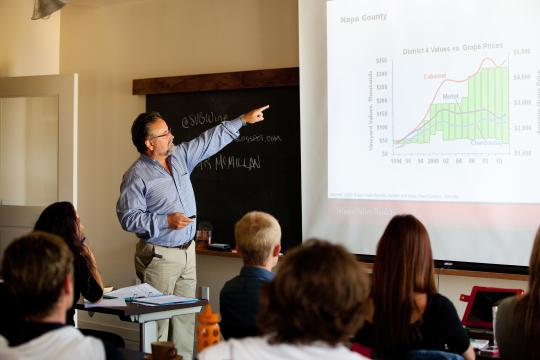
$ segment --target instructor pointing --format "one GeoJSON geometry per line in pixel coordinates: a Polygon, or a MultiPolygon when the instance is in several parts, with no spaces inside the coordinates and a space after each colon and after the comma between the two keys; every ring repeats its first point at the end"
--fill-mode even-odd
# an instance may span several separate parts
{"type": "MultiPolygon", "coordinates": [[[[250,111],[231,121],[225,121],[203,133],[193,140],[176,145],[172,144],[174,137],[164,119],[156,112],[142,113],[134,120],[131,130],[132,140],[140,155],[123,176],[116,208],[117,215],[124,230],[135,233],[139,240],[136,246],[135,257],[135,265],[137,276],[165,294],[194,297],[196,288],[196,267],[194,238],[196,230],[195,222],[196,206],[190,175],[197,164],[216,153],[239,136],[239,129],[245,125],[264,120],[263,112],[270,107],[267,105],[250,111]]],[[[179,352],[185,359],[191,359],[194,339],[194,314],[173,317],[171,321],[163,320],[158,322],[158,340],[162,341],[173,340],[179,352]]]]}

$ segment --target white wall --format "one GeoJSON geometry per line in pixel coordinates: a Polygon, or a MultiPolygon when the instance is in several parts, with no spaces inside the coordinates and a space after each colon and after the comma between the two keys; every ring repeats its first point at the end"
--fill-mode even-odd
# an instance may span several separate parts
{"type": "Polygon", "coordinates": [[[46,206],[58,198],[58,97],[45,97],[15,98],[0,99],[0,201],[4,205],[46,206]]]}
{"type": "MultiPolygon", "coordinates": [[[[60,62],[60,13],[53,14],[48,20],[31,20],[33,9],[33,0],[0,0],[0,77],[58,74],[60,62]]],[[[35,115],[35,110],[43,111],[42,105],[50,106],[51,100],[11,99],[0,102],[0,116],[4,117],[0,127],[0,142],[2,169],[10,169],[14,172],[2,177],[2,187],[7,185],[8,191],[3,187],[0,196],[6,199],[6,203],[23,203],[29,200],[33,205],[41,204],[44,197],[49,198],[41,193],[44,187],[33,184],[14,188],[13,184],[24,184],[34,173],[24,164],[25,154],[29,155],[39,147],[30,147],[22,149],[28,141],[34,141],[42,135],[32,132],[38,129],[34,123],[34,130],[29,128],[26,122],[37,119],[35,115]],[[27,112],[34,111],[34,115],[27,112]]],[[[43,122],[42,126],[49,125],[52,116],[56,115],[55,109],[47,112],[47,121],[43,122]]],[[[52,181],[50,173],[46,173],[48,182],[52,181]]]]}
{"type": "Polygon", "coordinates": [[[0,77],[58,74],[59,70],[60,22],[60,13],[55,13],[47,20],[31,20],[33,9],[33,0],[0,0],[0,77]]]}

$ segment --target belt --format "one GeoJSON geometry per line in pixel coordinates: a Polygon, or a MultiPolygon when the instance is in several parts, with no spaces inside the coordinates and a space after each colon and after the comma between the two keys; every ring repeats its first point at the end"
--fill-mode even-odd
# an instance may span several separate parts
{"type": "Polygon", "coordinates": [[[176,246],[172,246],[170,247],[166,246],[164,247],[171,248],[177,248],[183,250],[188,249],[191,244],[193,240],[189,240],[189,241],[183,244],[176,246]]]}

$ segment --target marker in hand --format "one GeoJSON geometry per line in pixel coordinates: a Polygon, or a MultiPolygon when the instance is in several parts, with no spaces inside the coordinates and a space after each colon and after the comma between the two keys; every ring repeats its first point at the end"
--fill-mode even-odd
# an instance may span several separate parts
{"type": "Polygon", "coordinates": [[[176,212],[167,215],[167,219],[169,228],[174,229],[180,229],[184,228],[194,221],[192,220],[197,216],[193,215],[189,217],[188,217],[182,213],[178,212],[176,212]]]}

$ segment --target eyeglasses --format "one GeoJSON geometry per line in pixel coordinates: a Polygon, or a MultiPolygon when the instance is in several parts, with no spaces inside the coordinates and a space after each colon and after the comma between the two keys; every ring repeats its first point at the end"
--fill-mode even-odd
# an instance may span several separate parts
{"type": "Polygon", "coordinates": [[[149,139],[152,140],[158,138],[164,137],[170,135],[172,135],[171,128],[168,128],[167,132],[166,132],[163,134],[155,136],[153,136],[149,139]]]}

